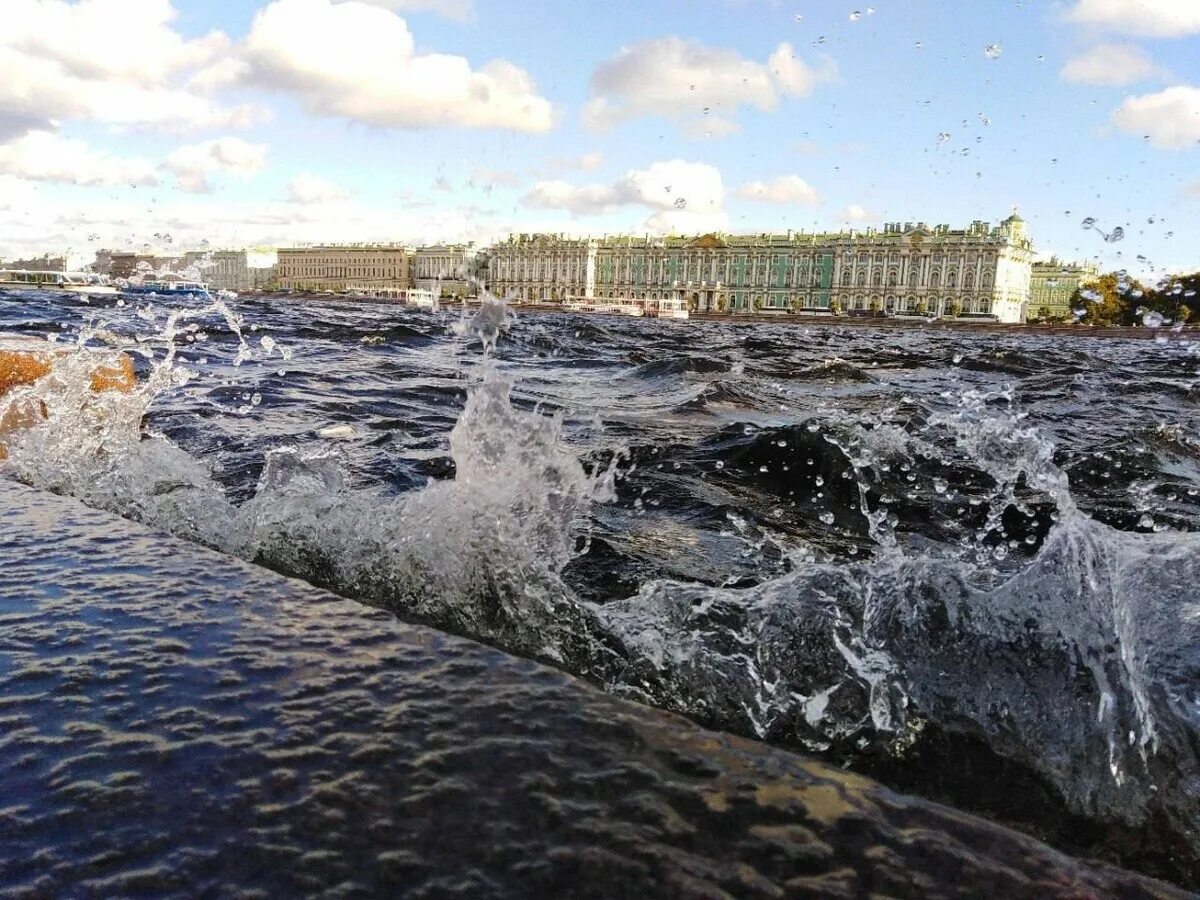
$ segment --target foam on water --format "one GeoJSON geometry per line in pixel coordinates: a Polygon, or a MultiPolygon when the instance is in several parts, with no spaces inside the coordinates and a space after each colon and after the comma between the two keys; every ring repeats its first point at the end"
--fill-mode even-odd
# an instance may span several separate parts
{"type": "MultiPolygon", "coordinates": [[[[157,332],[127,344],[99,326],[84,331],[79,343],[122,346],[145,359],[148,371],[133,394],[90,394],[84,357],[62,361],[51,376],[4,399],[5,404],[41,400],[51,412],[47,421],[11,441],[3,472],[418,619],[559,664],[618,692],[725,727],[848,759],[875,755],[903,756],[930,724],[980,738],[998,755],[1018,761],[1054,787],[1071,810],[1138,826],[1165,814],[1177,833],[1200,834],[1199,681],[1200,622],[1193,597],[1200,578],[1200,537],[1172,532],[1136,534],[1114,530],[1079,511],[1047,438],[1026,423],[1012,395],[965,390],[906,429],[864,421],[830,422],[810,428],[849,461],[852,501],[838,521],[861,517],[870,551],[850,562],[810,545],[791,552],[788,573],[742,589],[655,580],[627,599],[587,603],[563,583],[562,570],[586,548],[595,505],[614,498],[622,455],[587,469],[562,440],[563,415],[517,408],[512,383],[489,356],[510,321],[501,303],[489,303],[451,327],[485,347],[470,376],[466,403],[449,437],[455,476],[394,497],[356,488],[336,448],[286,445],[268,453],[253,499],[235,505],[206,466],[160,435],[142,434],[142,419],[157,396],[187,384],[190,376],[174,349],[186,326],[223,324],[238,336],[236,363],[282,348],[245,342],[238,317],[220,302],[201,310],[172,312],[157,332]],[[932,542],[897,533],[884,473],[918,463],[926,469],[970,467],[984,484],[984,495],[970,498],[975,525],[958,527],[955,540],[932,542]]],[[[932,503],[969,504],[942,482],[932,503]]],[[[1192,857],[1200,859],[1200,840],[1189,839],[1192,857]]]]}

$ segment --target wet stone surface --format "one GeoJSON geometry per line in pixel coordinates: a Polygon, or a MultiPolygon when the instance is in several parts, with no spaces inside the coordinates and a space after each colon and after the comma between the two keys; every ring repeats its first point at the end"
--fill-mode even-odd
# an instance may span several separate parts
{"type": "Polygon", "coordinates": [[[0,893],[11,896],[235,895],[239,896],[744,897],[1176,897],[1184,892],[1119,870],[1076,861],[1024,836],[765,745],[703,730],[687,720],[608,697],[554,670],[375,611],[59,498],[0,480],[0,893]]]}

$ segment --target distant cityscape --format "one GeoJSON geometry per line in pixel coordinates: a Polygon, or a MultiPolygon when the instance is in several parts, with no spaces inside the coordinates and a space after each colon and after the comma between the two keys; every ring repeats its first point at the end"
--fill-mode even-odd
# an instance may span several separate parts
{"type": "MultiPolygon", "coordinates": [[[[1076,291],[1099,276],[1096,266],[1051,259],[1037,261],[1025,221],[1015,213],[996,226],[978,220],[963,229],[906,222],[862,230],[827,233],[707,234],[690,237],[616,236],[574,237],[558,234],[519,234],[485,248],[466,243],[420,246],[356,243],[274,248],[194,250],[176,254],[99,250],[87,270],[117,280],[178,273],[207,282],[212,289],[229,291],[330,293],[379,298],[402,297],[414,289],[447,299],[472,299],[484,288],[517,304],[556,305],[583,302],[673,302],[693,312],[757,315],[815,314],[940,316],[1010,323],[1070,320],[1076,291]]],[[[69,260],[60,255],[3,262],[2,268],[66,272],[69,260]]]]}

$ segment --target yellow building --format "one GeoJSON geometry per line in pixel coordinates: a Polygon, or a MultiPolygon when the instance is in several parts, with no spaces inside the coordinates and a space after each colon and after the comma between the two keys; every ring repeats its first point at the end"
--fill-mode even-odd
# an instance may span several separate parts
{"type": "Polygon", "coordinates": [[[391,244],[345,244],[280,249],[277,253],[277,277],[280,288],[286,290],[349,292],[380,296],[395,295],[409,288],[412,251],[404,246],[391,244]]]}
{"type": "Polygon", "coordinates": [[[1071,300],[1075,292],[1083,284],[1099,277],[1099,268],[1093,263],[1065,263],[1054,257],[1049,260],[1034,263],[1032,267],[1031,293],[1029,307],[1029,318],[1041,320],[1070,320],[1074,318],[1071,308],[1071,300]]]}

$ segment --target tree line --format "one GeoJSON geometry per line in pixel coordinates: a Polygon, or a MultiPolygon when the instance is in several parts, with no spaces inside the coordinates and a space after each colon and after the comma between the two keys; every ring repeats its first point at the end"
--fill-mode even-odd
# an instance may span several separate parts
{"type": "MultiPolygon", "coordinates": [[[[1200,272],[1169,277],[1150,287],[1123,272],[1111,272],[1083,284],[1072,294],[1068,321],[1075,319],[1083,324],[1104,325],[1161,325],[1186,323],[1192,320],[1200,303],[1200,272]]],[[[1048,310],[1035,311],[1037,319],[1048,318],[1048,310]]]]}

